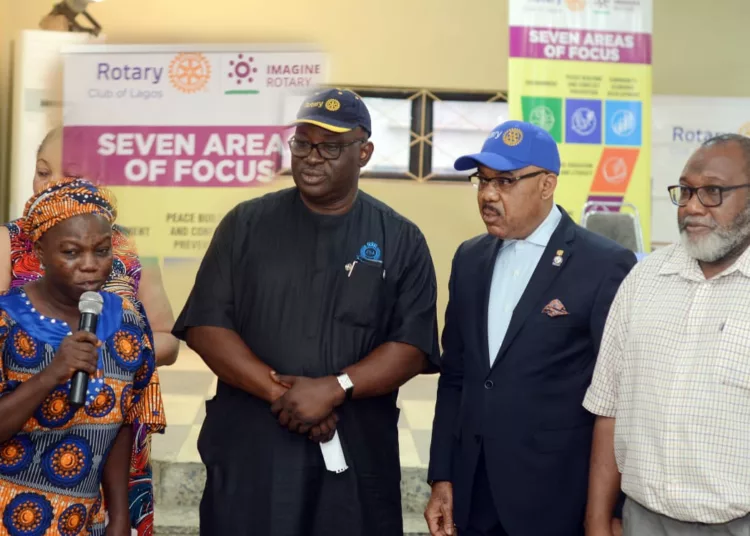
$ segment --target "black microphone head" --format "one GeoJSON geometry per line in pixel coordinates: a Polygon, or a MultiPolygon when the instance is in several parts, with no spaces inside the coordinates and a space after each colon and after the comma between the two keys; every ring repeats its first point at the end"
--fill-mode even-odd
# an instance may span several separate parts
{"type": "Polygon", "coordinates": [[[79,304],[79,310],[81,314],[88,313],[96,315],[100,315],[103,308],[103,298],[98,292],[88,291],[80,295],[79,304]]]}

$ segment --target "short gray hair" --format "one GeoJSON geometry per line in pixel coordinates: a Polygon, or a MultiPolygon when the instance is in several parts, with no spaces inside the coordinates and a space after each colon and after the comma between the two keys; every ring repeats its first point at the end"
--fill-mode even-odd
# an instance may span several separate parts
{"type": "Polygon", "coordinates": [[[724,134],[719,134],[708,139],[701,144],[701,147],[709,147],[731,143],[736,143],[740,148],[743,154],[745,161],[745,170],[746,176],[750,181],[750,137],[734,133],[728,133],[724,134]]]}

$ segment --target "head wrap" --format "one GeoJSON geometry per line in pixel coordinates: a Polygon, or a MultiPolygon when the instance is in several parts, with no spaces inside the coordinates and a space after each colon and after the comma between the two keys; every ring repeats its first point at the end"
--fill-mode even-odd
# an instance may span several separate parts
{"type": "Polygon", "coordinates": [[[90,214],[100,215],[106,218],[110,223],[114,223],[117,213],[114,195],[106,189],[98,187],[86,179],[76,178],[64,178],[51,184],[41,192],[35,195],[27,202],[24,212],[23,230],[33,243],[38,241],[45,233],[58,224],[68,219],[79,215],[90,214]]]}

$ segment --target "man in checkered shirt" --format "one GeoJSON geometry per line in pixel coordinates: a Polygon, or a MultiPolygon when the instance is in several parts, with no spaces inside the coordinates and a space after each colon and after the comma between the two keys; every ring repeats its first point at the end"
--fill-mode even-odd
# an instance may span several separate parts
{"type": "Polygon", "coordinates": [[[750,311],[750,138],[729,134],[709,139],[688,160],[678,184],[669,188],[671,199],[677,205],[681,242],[657,251],[638,264],[620,287],[609,314],[592,383],[583,405],[597,416],[594,434],[587,513],[587,536],[611,536],[609,522],[620,484],[627,497],[623,520],[625,536],[750,535],[750,311]]]}

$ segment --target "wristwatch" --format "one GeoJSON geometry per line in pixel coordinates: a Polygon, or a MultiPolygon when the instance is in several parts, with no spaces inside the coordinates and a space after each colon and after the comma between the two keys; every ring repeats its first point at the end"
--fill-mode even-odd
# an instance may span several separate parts
{"type": "Polygon", "coordinates": [[[350,378],[348,374],[342,372],[337,375],[336,378],[339,384],[345,392],[345,396],[347,400],[351,399],[354,387],[354,385],[350,378]]]}

